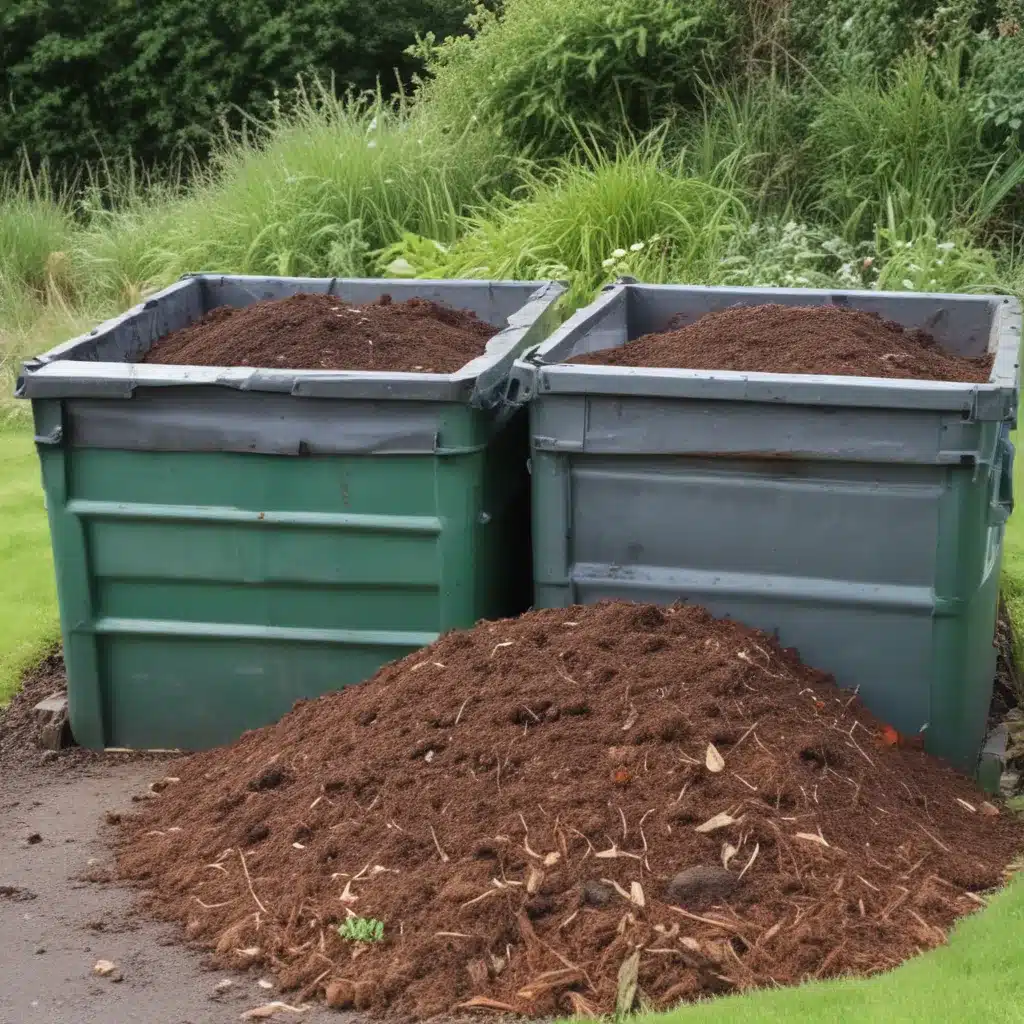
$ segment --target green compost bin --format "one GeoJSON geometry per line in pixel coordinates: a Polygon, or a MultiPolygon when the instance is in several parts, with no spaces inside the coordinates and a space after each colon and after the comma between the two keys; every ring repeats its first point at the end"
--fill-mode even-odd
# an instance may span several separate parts
{"type": "Polygon", "coordinates": [[[382,665],[429,643],[445,630],[523,611],[530,603],[528,440],[526,415],[503,400],[508,370],[516,356],[552,331],[560,285],[548,282],[452,282],[266,278],[200,275],[186,278],[122,316],[25,364],[16,393],[32,402],[57,577],[72,733],[83,747],[204,749],[278,719],[295,702],[366,679],[382,665]],[[453,374],[300,371],[151,365],[137,361],[158,339],[218,306],[241,306],[298,292],[328,293],[350,302],[421,297],[466,309],[501,328],[481,356],[453,374]]]}

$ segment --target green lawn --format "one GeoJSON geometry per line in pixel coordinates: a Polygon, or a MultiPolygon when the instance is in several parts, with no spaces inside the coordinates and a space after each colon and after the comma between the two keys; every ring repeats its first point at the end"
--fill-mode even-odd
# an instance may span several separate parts
{"type": "MultiPolygon", "coordinates": [[[[948,946],[928,954],[883,977],[877,979],[818,983],[799,988],[766,991],[684,1008],[648,1019],[686,1024],[772,1024],[799,1020],[816,1024],[869,1021],[886,1022],[1024,1022],[1024,968],[1020,959],[1024,940],[1024,881],[1023,877],[993,899],[990,908],[963,921],[954,932],[948,946]]],[[[30,428],[23,421],[0,429],[0,702],[11,693],[23,668],[58,636],[58,622],[46,520],[30,428]]],[[[1008,529],[1004,565],[1005,588],[1020,631],[1024,635],[1024,516],[1013,516],[1008,529]]],[[[1024,479],[1024,458],[1014,468],[1018,494],[1024,479]]]]}
{"type": "Polygon", "coordinates": [[[40,483],[39,470],[30,427],[23,421],[0,426],[0,703],[5,702],[17,684],[21,673],[59,634],[55,589],[46,516],[40,483]]]}

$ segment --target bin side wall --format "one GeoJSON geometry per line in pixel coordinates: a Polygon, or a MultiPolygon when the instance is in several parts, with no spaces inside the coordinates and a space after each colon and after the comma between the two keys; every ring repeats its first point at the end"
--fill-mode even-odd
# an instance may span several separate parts
{"type": "MultiPolygon", "coordinates": [[[[858,688],[869,709],[904,733],[915,733],[925,724],[929,749],[969,768],[981,745],[992,682],[990,663],[1002,529],[990,510],[998,478],[998,424],[987,425],[976,438],[979,460],[972,465],[870,461],[871,446],[861,446],[857,458],[690,452],[691,425],[701,421],[710,444],[718,421],[710,408],[661,403],[661,418],[646,414],[649,432],[632,434],[630,402],[618,403],[623,431],[614,432],[604,400],[541,396],[534,408],[533,499],[536,604],[558,606],[615,597],[662,603],[685,599],[778,635],[783,645],[797,647],[805,661],[835,674],[840,686],[858,688]],[[546,402],[566,425],[575,400],[577,428],[553,431],[568,450],[550,450],[551,429],[538,441],[538,425],[552,426],[546,402]],[[658,439],[674,438],[682,454],[653,453],[658,439]]],[[[933,450],[943,431],[937,416],[915,426],[920,438],[931,432],[933,450]]],[[[805,409],[804,437],[818,437],[814,412],[805,409]]],[[[752,447],[756,430],[742,431],[752,447]]],[[[875,450],[884,458],[892,445],[875,450]]]]}
{"type": "MultiPolygon", "coordinates": [[[[513,538],[497,535],[509,525],[509,506],[524,500],[521,486],[493,486],[516,443],[509,437],[501,449],[478,448],[455,455],[339,455],[302,458],[221,452],[149,452],[39,445],[59,579],[73,733],[84,746],[203,748],[235,739],[242,731],[276,720],[299,698],[311,697],[367,678],[384,663],[427,644],[445,629],[468,626],[484,615],[520,612],[484,590],[480,582],[522,559],[513,538]],[[476,564],[482,550],[489,560],[487,575],[476,564]]],[[[525,464],[525,438],[519,430],[519,464],[525,464]]]]}

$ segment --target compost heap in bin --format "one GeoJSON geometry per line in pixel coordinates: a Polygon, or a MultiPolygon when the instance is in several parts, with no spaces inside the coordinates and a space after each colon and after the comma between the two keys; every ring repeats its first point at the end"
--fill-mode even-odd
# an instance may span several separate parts
{"type": "Polygon", "coordinates": [[[453,373],[485,352],[487,341],[500,331],[473,313],[419,298],[394,303],[388,294],[373,303],[356,306],[329,295],[301,293],[284,299],[263,301],[241,308],[224,306],[213,309],[198,321],[159,340],[144,357],[143,362],[164,364],[301,369],[441,373],[453,373]]]}
{"type": "Polygon", "coordinates": [[[411,1020],[471,1007],[537,1015],[608,1013],[644,1002],[659,1006],[752,987],[886,969],[941,942],[952,921],[985,903],[980,894],[1000,884],[1022,842],[1021,828],[957,773],[922,752],[888,745],[889,734],[848,694],[762,633],[712,617],[700,607],[605,604],[543,611],[447,634],[430,647],[382,669],[368,682],[298,705],[278,724],[248,733],[233,745],[187,758],[120,834],[119,872],[145,886],[150,910],[183,926],[187,938],[213,951],[214,965],[271,970],[292,1004],[323,995],[329,1003],[411,1020]]]}
{"type": "Polygon", "coordinates": [[[570,362],[584,364],[799,374],[817,374],[977,383],[988,382],[993,357],[966,358],[946,353],[928,333],[881,319],[877,314],[833,306],[785,306],[772,304],[752,307],[734,307],[711,313],[686,326],[671,325],[667,331],[645,335],[615,349],[606,349],[573,358],[570,362]]]}

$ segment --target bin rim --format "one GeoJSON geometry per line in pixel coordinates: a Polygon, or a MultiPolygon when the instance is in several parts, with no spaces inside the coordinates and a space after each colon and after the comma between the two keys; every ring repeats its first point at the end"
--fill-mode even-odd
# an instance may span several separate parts
{"type": "Polygon", "coordinates": [[[811,289],[770,289],[675,285],[643,285],[623,280],[606,288],[591,304],[578,310],[541,344],[515,361],[511,376],[519,402],[526,402],[548,394],[668,398],[759,402],[944,412],[953,411],[973,420],[1015,420],[1019,394],[1020,303],[1010,296],[811,289]],[[983,384],[849,376],[609,366],[565,363],[551,357],[558,350],[589,329],[632,288],[655,292],[728,294],[760,301],[790,297],[820,299],[822,304],[849,306],[849,300],[866,296],[916,301],[968,301],[990,304],[1000,317],[993,353],[995,357],[990,382],[983,384]]]}
{"type": "Polygon", "coordinates": [[[131,397],[137,388],[223,387],[244,391],[286,393],[297,397],[458,402],[489,408],[502,403],[505,379],[516,354],[546,337],[553,308],[566,291],[566,283],[552,280],[516,281],[445,279],[323,278],[216,274],[203,272],[187,275],[119,315],[23,363],[14,396],[27,399],[97,397],[131,397]],[[335,287],[348,285],[395,297],[398,301],[448,289],[487,292],[509,288],[532,289],[526,301],[507,318],[506,325],[488,340],[485,352],[452,373],[299,370],[283,368],[192,366],[102,361],[74,356],[118,329],[138,329],[138,323],[150,321],[161,304],[189,288],[205,282],[233,283],[259,301],[254,289],[271,281],[285,286],[291,295],[299,291],[335,295],[335,287]]]}

